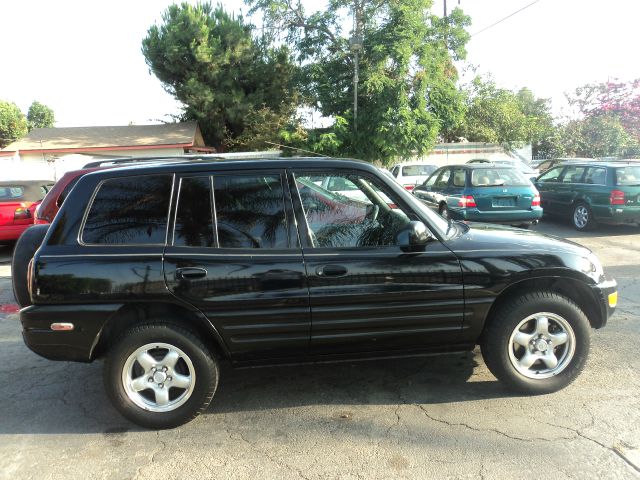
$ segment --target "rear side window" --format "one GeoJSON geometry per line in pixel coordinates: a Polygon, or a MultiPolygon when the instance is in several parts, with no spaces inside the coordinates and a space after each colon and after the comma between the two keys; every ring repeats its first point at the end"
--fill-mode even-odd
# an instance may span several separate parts
{"type": "Polygon", "coordinates": [[[602,185],[606,184],[606,168],[590,167],[587,170],[585,177],[585,183],[590,184],[598,184],[602,185]]]}
{"type": "Polygon", "coordinates": [[[105,244],[109,245],[136,244],[148,245],[165,243],[172,181],[172,175],[147,175],[111,179],[101,183],[89,210],[82,234],[83,242],[89,244],[105,244]]]}
{"type": "Polygon", "coordinates": [[[466,181],[466,170],[464,169],[454,169],[453,172],[453,185],[456,187],[465,187],[466,181]]]}
{"type": "Polygon", "coordinates": [[[211,180],[209,176],[200,176],[181,178],[179,194],[174,234],[174,246],[210,247],[214,246],[213,222],[211,202],[211,180]]]}
{"type": "Polygon", "coordinates": [[[214,177],[214,201],[219,247],[224,248],[289,248],[289,242],[285,211],[284,194],[280,176],[275,175],[223,175],[214,177]]]}

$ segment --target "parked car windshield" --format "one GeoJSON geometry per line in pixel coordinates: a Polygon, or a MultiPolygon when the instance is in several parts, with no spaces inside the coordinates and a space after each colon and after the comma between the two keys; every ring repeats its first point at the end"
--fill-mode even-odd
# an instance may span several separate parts
{"type": "Polygon", "coordinates": [[[640,185],[640,166],[624,166],[626,167],[616,169],[616,184],[619,185],[636,185],[636,186],[640,185]]]}
{"type": "Polygon", "coordinates": [[[479,168],[472,170],[471,178],[471,186],[525,186],[531,183],[517,170],[509,168],[479,168]]]}
{"type": "Polygon", "coordinates": [[[415,164],[417,165],[410,165],[402,167],[402,172],[403,176],[427,176],[434,172],[438,168],[434,165],[429,164],[425,165],[415,164]]]}

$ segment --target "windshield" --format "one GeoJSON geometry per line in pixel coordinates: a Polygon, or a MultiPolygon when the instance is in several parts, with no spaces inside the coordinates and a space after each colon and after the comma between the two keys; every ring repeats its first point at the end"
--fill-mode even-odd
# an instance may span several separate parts
{"type": "Polygon", "coordinates": [[[402,176],[427,176],[434,172],[438,168],[434,165],[427,164],[423,165],[418,164],[414,165],[410,165],[402,167],[402,176]]]}
{"type": "Polygon", "coordinates": [[[471,185],[474,186],[484,187],[499,186],[525,186],[530,184],[530,181],[525,178],[521,173],[514,169],[506,168],[479,168],[472,170],[471,178],[471,185]]]}
{"type": "Polygon", "coordinates": [[[640,166],[627,166],[616,169],[616,185],[640,185],[640,166]]]}

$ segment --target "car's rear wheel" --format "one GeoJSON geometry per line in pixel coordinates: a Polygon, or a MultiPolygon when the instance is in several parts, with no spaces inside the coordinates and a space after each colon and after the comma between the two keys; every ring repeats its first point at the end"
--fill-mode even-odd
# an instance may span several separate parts
{"type": "Polygon", "coordinates": [[[503,304],[497,309],[489,320],[482,337],[481,346],[483,356],[488,367],[495,376],[513,390],[529,394],[540,394],[549,393],[562,389],[573,381],[579,374],[585,365],[590,345],[590,324],[585,315],[576,304],[567,298],[552,292],[545,292],[525,294],[503,304]]]}
{"type": "Polygon", "coordinates": [[[219,373],[217,361],[197,337],[191,332],[171,323],[140,324],[126,331],[109,351],[105,365],[104,376],[106,390],[114,405],[126,418],[143,427],[159,429],[176,427],[193,419],[207,408],[217,388],[219,373]]]}
{"type": "Polygon", "coordinates": [[[573,224],[576,229],[580,231],[586,231],[591,229],[595,227],[595,221],[591,210],[587,204],[583,202],[577,202],[574,207],[572,217],[573,224]]]}
{"type": "Polygon", "coordinates": [[[28,266],[36,251],[40,246],[49,228],[50,227],[46,224],[32,226],[25,230],[19,238],[14,248],[11,266],[12,284],[14,296],[19,306],[24,307],[31,305],[31,299],[28,289],[27,274],[28,266]]]}

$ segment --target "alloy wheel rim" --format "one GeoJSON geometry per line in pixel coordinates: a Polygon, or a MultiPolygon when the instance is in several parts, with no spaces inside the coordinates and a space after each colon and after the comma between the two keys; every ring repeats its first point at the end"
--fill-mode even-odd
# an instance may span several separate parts
{"type": "Polygon", "coordinates": [[[587,224],[589,220],[589,214],[587,209],[584,205],[579,205],[574,212],[574,221],[575,225],[579,228],[584,228],[587,224]]]}
{"type": "Polygon", "coordinates": [[[510,363],[519,373],[528,378],[537,379],[543,379],[552,377],[564,371],[571,362],[575,353],[576,344],[575,333],[567,320],[556,314],[548,312],[539,312],[525,318],[518,324],[511,334],[508,345],[510,363]]]}
{"type": "Polygon", "coordinates": [[[122,382],[126,395],[131,401],[142,409],[154,412],[167,412],[175,410],[188,401],[194,390],[196,377],[195,369],[191,360],[182,350],[168,343],[157,342],[144,345],[131,353],[125,362],[122,372],[122,382]]]}

